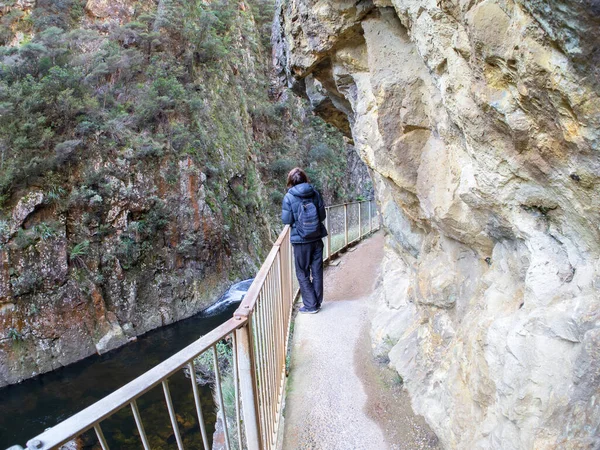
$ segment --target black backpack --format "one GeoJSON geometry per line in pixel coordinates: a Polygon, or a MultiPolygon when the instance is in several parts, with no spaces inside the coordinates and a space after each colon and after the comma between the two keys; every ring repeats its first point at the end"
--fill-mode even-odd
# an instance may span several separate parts
{"type": "Polygon", "coordinates": [[[320,222],[317,207],[311,199],[301,199],[297,210],[296,229],[299,236],[303,239],[319,239],[321,236],[320,222]]]}

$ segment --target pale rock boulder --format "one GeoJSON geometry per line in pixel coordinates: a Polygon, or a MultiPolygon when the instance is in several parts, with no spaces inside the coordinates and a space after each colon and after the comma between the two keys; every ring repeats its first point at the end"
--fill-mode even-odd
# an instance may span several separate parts
{"type": "Polygon", "coordinates": [[[85,6],[86,11],[95,18],[102,19],[124,19],[133,16],[134,8],[129,0],[88,0],[85,6]]]}
{"type": "Polygon", "coordinates": [[[112,322],[108,330],[95,344],[96,350],[98,354],[102,354],[119,347],[128,341],[122,328],[121,328],[118,323],[112,322]]]}
{"type": "Polygon", "coordinates": [[[10,229],[11,233],[15,232],[22,226],[25,221],[44,201],[44,193],[37,191],[33,191],[28,193],[20,199],[13,211],[12,216],[12,221],[10,229]]]}
{"type": "Polygon", "coordinates": [[[490,0],[432,2],[425,0],[378,0],[372,1],[280,0],[273,28],[275,76],[309,99],[316,113],[351,136],[357,151],[370,168],[388,239],[372,332],[375,344],[389,352],[390,364],[401,373],[416,411],[425,417],[447,449],[600,449],[600,190],[600,58],[599,9],[592,1],[579,3],[490,0]]]}

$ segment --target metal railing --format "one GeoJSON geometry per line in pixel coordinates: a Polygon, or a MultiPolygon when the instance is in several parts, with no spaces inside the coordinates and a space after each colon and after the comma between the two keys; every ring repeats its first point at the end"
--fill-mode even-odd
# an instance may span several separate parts
{"type": "Polygon", "coordinates": [[[331,259],[350,245],[360,240],[366,235],[379,229],[380,225],[380,217],[373,199],[368,201],[360,201],[347,203],[326,207],[327,214],[326,227],[328,231],[328,235],[324,240],[325,249],[324,254],[324,260],[327,261],[331,259]]]}
{"type": "MultiPolygon", "coordinates": [[[[222,422],[225,448],[230,450],[237,441],[237,447],[252,450],[276,448],[282,410],[286,373],[286,359],[293,303],[298,295],[298,284],[295,276],[289,226],[285,226],[271,250],[241,304],[232,318],[155,367],[101,400],[32,439],[27,444],[27,450],[39,449],[44,450],[58,449],[63,445],[92,429],[102,450],[109,450],[109,445],[102,428],[102,423],[124,409],[129,408],[133,417],[139,440],[145,450],[151,448],[137,400],[160,384],[177,448],[183,450],[184,444],[169,386],[170,379],[182,369],[189,375],[201,440],[205,450],[211,449],[196,376],[196,362],[198,357],[208,352],[212,353],[212,368],[214,372],[215,398],[218,408],[218,417],[222,422]],[[228,340],[231,346],[232,372],[235,393],[234,408],[229,423],[226,415],[217,343],[228,340]]],[[[379,228],[379,217],[373,200],[332,206],[327,208],[327,226],[330,233],[325,242],[324,260],[329,260],[344,248],[379,228]]]]}

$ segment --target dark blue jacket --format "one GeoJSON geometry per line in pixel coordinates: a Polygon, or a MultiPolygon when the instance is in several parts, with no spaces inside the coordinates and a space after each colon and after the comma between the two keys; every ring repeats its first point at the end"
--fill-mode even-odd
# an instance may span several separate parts
{"type": "Polygon", "coordinates": [[[326,217],[326,211],[320,194],[309,183],[301,183],[289,189],[284,197],[282,205],[282,223],[291,225],[291,232],[290,239],[292,244],[305,243],[315,241],[315,239],[309,240],[305,240],[298,235],[295,224],[297,217],[298,208],[301,203],[302,199],[310,198],[317,208],[321,225],[321,239],[327,236],[327,231],[323,223],[326,217]]]}

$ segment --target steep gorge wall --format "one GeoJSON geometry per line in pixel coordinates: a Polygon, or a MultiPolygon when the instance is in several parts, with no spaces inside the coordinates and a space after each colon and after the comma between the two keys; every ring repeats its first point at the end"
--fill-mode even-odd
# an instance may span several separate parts
{"type": "Polygon", "coordinates": [[[447,449],[600,449],[600,213],[600,76],[600,10],[594,1],[576,3],[496,0],[472,1],[376,0],[372,1],[282,0],[278,5],[273,31],[277,77],[299,94],[309,98],[315,112],[353,138],[360,155],[372,172],[388,238],[378,309],[372,329],[376,343],[389,350],[390,363],[402,375],[416,411],[425,416],[447,449]]]}
{"type": "Polygon", "coordinates": [[[330,202],[360,194],[357,189],[342,182],[349,165],[355,166],[338,131],[314,118],[296,97],[283,95],[278,102],[269,98],[268,66],[269,49],[261,31],[267,20],[264,9],[273,6],[268,0],[247,2],[147,0],[68,0],[57,2],[23,0],[0,2],[0,293],[0,387],[66,365],[91,354],[111,350],[152,329],[184,319],[213,303],[230,283],[253,276],[280,228],[278,218],[287,170],[298,164],[305,165],[330,202]],[[334,169],[326,173],[318,168],[325,162],[334,169]]]}

